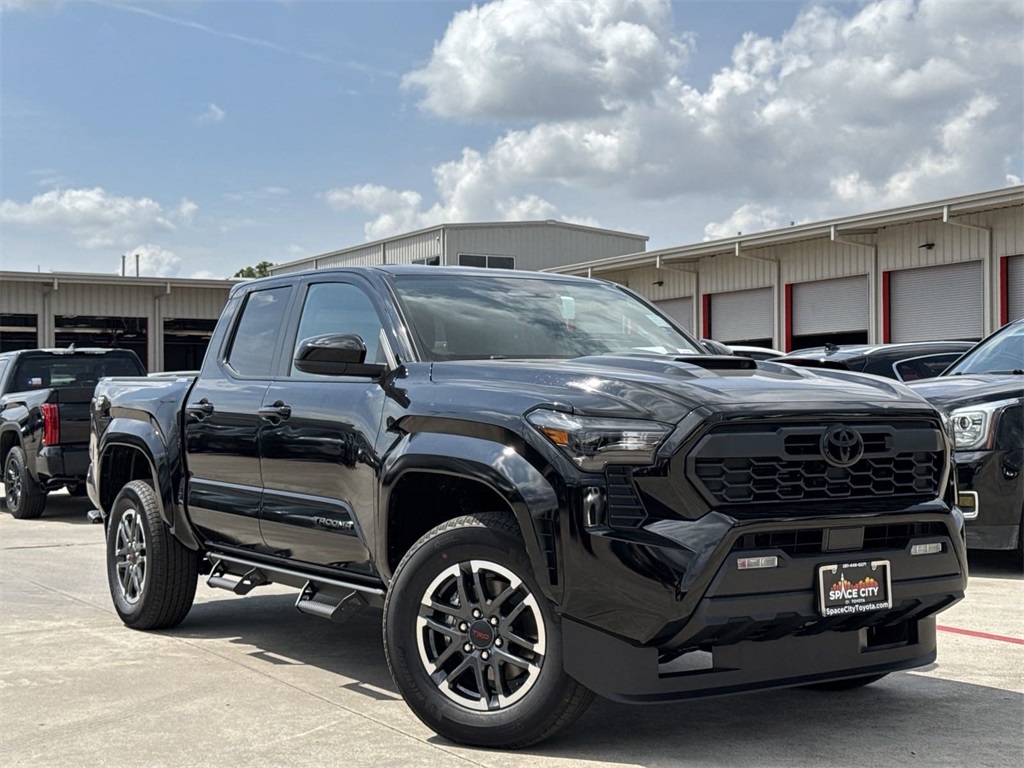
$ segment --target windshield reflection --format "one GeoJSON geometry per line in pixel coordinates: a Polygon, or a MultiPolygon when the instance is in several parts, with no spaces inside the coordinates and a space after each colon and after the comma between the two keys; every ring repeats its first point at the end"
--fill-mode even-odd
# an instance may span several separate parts
{"type": "Polygon", "coordinates": [[[997,374],[1024,374],[1024,322],[1017,322],[1005,327],[974,348],[947,370],[943,375],[997,374]]]}
{"type": "Polygon", "coordinates": [[[393,277],[396,291],[424,361],[484,359],[562,359],[605,354],[701,354],[698,345],[673,328],[664,317],[623,291],[607,284],[520,277],[468,276],[464,273],[393,277]]]}

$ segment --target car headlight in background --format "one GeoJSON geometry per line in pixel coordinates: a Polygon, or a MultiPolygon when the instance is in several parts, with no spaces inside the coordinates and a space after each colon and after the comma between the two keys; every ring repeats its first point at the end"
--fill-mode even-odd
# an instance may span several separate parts
{"type": "Polygon", "coordinates": [[[584,471],[601,471],[607,464],[652,464],[658,448],[672,429],[671,425],[653,421],[587,417],[548,410],[536,410],[527,414],[527,419],[534,427],[584,471]]]}
{"type": "Polygon", "coordinates": [[[992,447],[992,438],[995,433],[995,427],[999,417],[1003,410],[1009,407],[1020,403],[1019,398],[976,405],[953,410],[950,414],[950,420],[953,428],[956,450],[970,450],[988,448],[992,447]]]}

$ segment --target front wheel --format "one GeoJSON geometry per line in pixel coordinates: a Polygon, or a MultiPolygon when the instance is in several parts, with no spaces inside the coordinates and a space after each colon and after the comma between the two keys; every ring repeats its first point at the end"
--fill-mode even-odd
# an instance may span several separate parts
{"type": "Polygon", "coordinates": [[[496,748],[521,748],[545,739],[575,720],[592,701],[594,694],[563,672],[560,621],[537,585],[514,518],[498,512],[459,517],[438,526],[417,541],[396,569],[384,607],[385,654],[394,680],[413,712],[429,727],[446,738],[464,744],[496,748]]]}
{"type": "Polygon", "coordinates": [[[146,481],[134,480],[125,485],[113,504],[107,535],[107,570],[109,586],[115,608],[122,621],[129,627],[145,630],[173,627],[183,620],[191,608],[197,586],[199,557],[173,537],[160,515],[159,506],[153,489],[146,481]]]}

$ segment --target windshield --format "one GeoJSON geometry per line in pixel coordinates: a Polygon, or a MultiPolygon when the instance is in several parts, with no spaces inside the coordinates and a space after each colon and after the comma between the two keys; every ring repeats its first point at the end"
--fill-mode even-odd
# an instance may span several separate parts
{"type": "Polygon", "coordinates": [[[74,387],[94,387],[103,376],[137,376],[146,375],[134,353],[115,353],[100,354],[78,353],[73,354],[29,355],[21,358],[12,376],[12,391],[74,387]]]}
{"type": "Polygon", "coordinates": [[[678,331],[660,314],[618,288],[601,282],[569,281],[456,273],[432,275],[398,275],[393,280],[401,304],[412,325],[411,331],[425,360],[508,359],[552,359],[609,354],[701,354],[697,343],[678,331]]]}
{"type": "Polygon", "coordinates": [[[1024,321],[1006,326],[975,347],[943,374],[945,375],[992,374],[1024,374],[1024,321]]]}

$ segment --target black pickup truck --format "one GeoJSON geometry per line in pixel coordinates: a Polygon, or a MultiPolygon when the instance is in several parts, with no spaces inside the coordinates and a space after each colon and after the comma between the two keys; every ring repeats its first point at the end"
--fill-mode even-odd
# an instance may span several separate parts
{"type": "Polygon", "coordinates": [[[48,492],[65,486],[72,495],[85,495],[85,477],[88,464],[89,406],[95,386],[102,376],[145,375],[145,370],[135,353],[128,350],[84,348],[22,350],[0,354],[0,455],[7,508],[15,518],[38,518],[44,510],[48,492]]]}
{"type": "Polygon", "coordinates": [[[271,581],[296,587],[298,611],[340,621],[366,605],[383,607],[385,652],[395,683],[414,712],[437,733],[460,743],[512,748],[538,742],[574,720],[597,693],[622,701],[651,703],[782,686],[853,688],[936,659],[935,615],[963,597],[967,576],[963,529],[951,464],[951,428],[939,411],[898,382],[709,354],[653,306],[619,285],[572,277],[453,268],[384,266],[318,271],[243,283],[232,290],[198,378],[104,380],[95,392],[89,493],[106,520],[108,574],[114,606],[124,623],[139,630],[174,626],[189,613],[200,572],[210,585],[243,594],[271,581]]]}
{"type": "Polygon", "coordinates": [[[950,414],[956,445],[955,459],[959,492],[959,504],[967,521],[966,528],[968,548],[1016,550],[1018,560],[1024,564],[1024,322],[1023,318],[1008,324],[981,342],[938,377],[910,385],[915,391],[950,414]]]}

